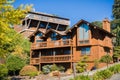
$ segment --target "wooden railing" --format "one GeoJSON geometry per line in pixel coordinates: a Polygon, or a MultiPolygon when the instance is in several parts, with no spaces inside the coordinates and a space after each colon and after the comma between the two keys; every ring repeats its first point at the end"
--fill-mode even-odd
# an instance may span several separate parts
{"type": "Polygon", "coordinates": [[[51,41],[41,42],[33,43],[31,47],[31,49],[35,49],[40,48],[38,49],[43,48],[56,47],[62,47],[67,46],[71,46],[73,42],[72,41],[71,39],[66,39],[68,40],[63,40],[51,41]]]}
{"type": "Polygon", "coordinates": [[[52,63],[59,62],[57,63],[62,62],[71,62],[72,60],[72,56],[70,55],[58,55],[54,56],[42,56],[38,58],[31,58],[31,59],[30,63],[33,64],[46,63],[52,63]]]}

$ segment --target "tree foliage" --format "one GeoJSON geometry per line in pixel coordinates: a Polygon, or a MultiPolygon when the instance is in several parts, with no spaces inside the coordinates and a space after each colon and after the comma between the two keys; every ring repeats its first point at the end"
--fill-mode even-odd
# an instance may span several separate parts
{"type": "Polygon", "coordinates": [[[14,72],[18,70],[22,69],[23,65],[24,67],[26,62],[25,61],[25,60],[20,57],[16,55],[11,55],[7,58],[6,63],[6,65],[9,71],[11,71],[15,74],[14,72]]]}
{"type": "Polygon", "coordinates": [[[109,54],[105,54],[107,55],[102,56],[100,60],[100,62],[105,63],[107,64],[107,68],[108,66],[108,65],[112,60],[112,58],[109,54]]]}
{"type": "Polygon", "coordinates": [[[101,28],[102,28],[102,22],[100,21],[96,21],[92,22],[92,24],[97,26],[101,28]]]}
{"type": "Polygon", "coordinates": [[[25,6],[25,7],[22,5],[15,9],[11,4],[13,1],[14,3],[14,0],[8,1],[10,0],[1,0],[0,3],[0,57],[5,58],[11,53],[13,52],[17,52],[19,50],[18,48],[24,48],[20,51],[24,51],[21,53],[26,52],[28,52],[28,48],[30,48],[25,46],[27,45],[23,43],[27,43],[28,45],[26,46],[29,46],[29,43],[21,37],[21,35],[16,33],[12,28],[13,25],[16,24],[20,24],[21,19],[25,17],[26,14],[25,13],[30,10],[31,6],[25,6]],[[18,50],[16,50],[17,47],[18,50]],[[25,42],[22,42],[23,41],[25,42]]]}
{"type": "Polygon", "coordinates": [[[1,64],[0,65],[0,80],[3,80],[4,77],[7,76],[8,72],[8,70],[6,66],[7,65],[1,64]]]}

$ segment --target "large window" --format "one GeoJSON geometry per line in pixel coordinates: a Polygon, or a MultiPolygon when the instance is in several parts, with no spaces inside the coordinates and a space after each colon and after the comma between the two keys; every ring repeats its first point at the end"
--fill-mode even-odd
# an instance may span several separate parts
{"type": "Polygon", "coordinates": [[[89,26],[86,24],[82,24],[79,28],[79,40],[82,40],[80,41],[85,40],[89,40],[89,31],[88,33],[89,29],[89,26]]]}
{"type": "Polygon", "coordinates": [[[84,47],[82,48],[81,49],[81,54],[83,55],[85,55],[88,54],[86,55],[90,54],[90,47],[84,47]]]}

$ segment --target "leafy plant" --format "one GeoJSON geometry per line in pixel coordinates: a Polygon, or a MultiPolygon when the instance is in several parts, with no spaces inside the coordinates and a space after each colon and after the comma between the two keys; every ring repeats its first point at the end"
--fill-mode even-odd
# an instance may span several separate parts
{"type": "Polygon", "coordinates": [[[103,56],[102,56],[100,60],[100,62],[105,63],[106,63],[106,64],[108,68],[108,64],[112,61],[112,57],[108,54],[107,54],[103,56]]]}
{"type": "Polygon", "coordinates": [[[69,79],[72,80],[90,80],[92,79],[88,76],[80,75],[81,76],[77,76],[73,79],[69,79]]]}
{"type": "Polygon", "coordinates": [[[7,76],[8,72],[8,70],[5,64],[0,64],[0,80],[3,80],[4,77],[7,76]]]}
{"type": "Polygon", "coordinates": [[[107,69],[105,70],[103,70],[98,72],[93,75],[93,80],[103,80],[111,77],[113,73],[109,70],[107,69]]]}
{"type": "Polygon", "coordinates": [[[120,72],[120,64],[116,64],[118,65],[115,65],[109,68],[109,70],[115,74],[120,72]]]}
{"type": "Polygon", "coordinates": [[[51,65],[46,65],[42,67],[42,70],[44,74],[47,74],[51,72],[51,65]]]}
{"type": "Polygon", "coordinates": [[[6,65],[9,71],[12,71],[15,76],[15,71],[17,71],[18,69],[18,72],[21,68],[22,70],[22,68],[25,64],[25,60],[21,58],[18,56],[14,55],[10,55],[7,59],[6,61],[6,65]]]}
{"type": "Polygon", "coordinates": [[[86,62],[88,58],[87,56],[83,56],[83,58],[77,63],[76,68],[77,72],[80,73],[85,71],[87,67],[87,63],[86,62]]]}
{"type": "Polygon", "coordinates": [[[28,66],[24,66],[20,71],[20,75],[23,76],[29,76],[33,77],[38,75],[38,71],[36,67],[35,66],[27,65],[28,66]]]}

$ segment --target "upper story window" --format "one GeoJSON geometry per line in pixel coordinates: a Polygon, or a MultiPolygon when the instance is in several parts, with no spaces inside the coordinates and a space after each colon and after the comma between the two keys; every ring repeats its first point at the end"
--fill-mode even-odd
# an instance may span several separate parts
{"type": "Polygon", "coordinates": [[[67,27],[66,25],[59,25],[58,30],[59,31],[65,31],[67,27]]]}
{"type": "Polygon", "coordinates": [[[51,33],[51,37],[50,35],[52,41],[53,40],[57,40],[57,36],[56,38],[57,34],[58,33],[51,33]]]}
{"type": "Polygon", "coordinates": [[[88,43],[89,37],[89,26],[86,24],[82,24],[79,28],[79,32],[78,36],[79,36],[80,43],[84,43],[82,42],[87,43],[88,43]]]}
{"type": "Polygon", "coordinates": [[[42,41],[44,40],[39,38],[43,35],[42,33],[38,33],[36,36],[36,42],[44,42],[42,41]]]}
{"type": "Polygon", "coordinates": [[[62,36],[63,41],[64,40],[69,39],[72,37],[69,35],[66,35],[62,36]]]}
{"type": "Polygon", "coordinates": [[[81,49],[81,53],[82,55],[86,55],[90,54],[90,47],[84,47],[82,48],[81,49]]]}

